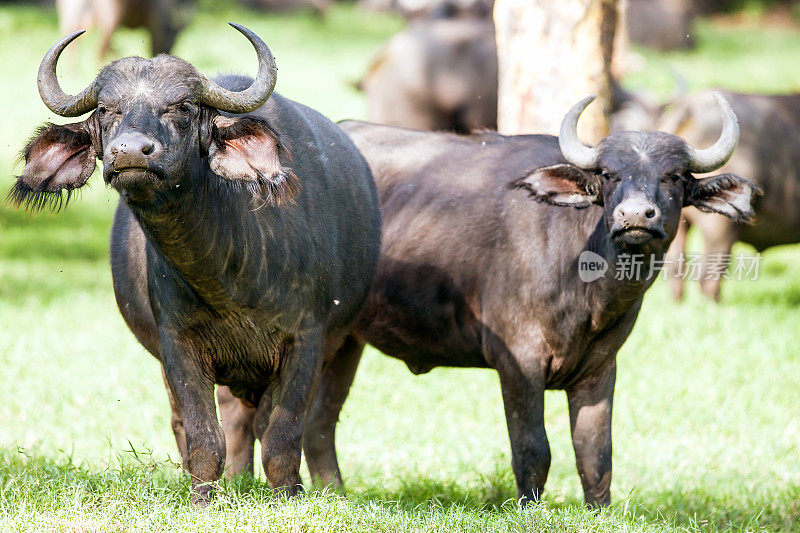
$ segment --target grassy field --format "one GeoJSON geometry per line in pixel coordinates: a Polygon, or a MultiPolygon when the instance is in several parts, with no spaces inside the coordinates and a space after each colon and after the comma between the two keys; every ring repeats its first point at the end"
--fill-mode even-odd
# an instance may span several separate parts
{"type": "MultiPolygon", "coordinates": [[[[368,349],[344,412],[337,436],[347,495],[315,491],[288,503],[273,502],[262,477],[222,485],[212,509],[199,513],[188,506],[188,484],[178,471],[166,397],[156,362],[136,343],[116,311],[107,261],[107,241],[116,195],[97,181],[64,214],[31,216],[0,205],[0,531],[192,530],[257,531],[541,531],[800,530],[800,349],[796,340],[800,314],[800,247],[782,247],[765,253],[758,282],[728,282],[720,306],[700,298],[694,286],[683,305],[672,303],[662,282],[648,293],[640,320],[620,355],[614,422],[613,508],[597,515],[582,508],[563,392],[548,393],[546,418],[553,458],[544,504],[523,510],[515,508],[509,449],[496,375],[489,371],[442,369],[415,378],[399,363],[368,349]]],[[[401,25],[394,18],[362,13],[349,6],[336,6],[325,20],[304,16],[265,16],[206,3],[178,42],[176,53],[206,71],[254,72],[254,58],[247,42],[222,22],[236,20],[256,30],[273,47],[280,69],[278,90],[337,119],[364,116],[364,100],[351,87],[380,43],[401,25]]],[[[689,53],[645,54],[646,68],[625,80],[629,86],[669,95],[671,66],[681,71],[693,89],[710,85],[757,91],[800,90],[800,34],[787,30],[723,26],[700,23],[698,49],[689,53]]],[[[0,165],[9,177],[22,169],[14,158],[35,125],[44,120],[55,120],[37,98],[34,75],[42,54],[58,35],[54,15],[37,7],[0,6],[0,41],[4,74],[0,79],[0,165]]],[[[95,35],[60,67],[68,91],[84,86],[98,67],[94,54],[95,35]]],[[[115,40],[118,52],[144,53],[144,34],[127,30],[115,40]]]]}

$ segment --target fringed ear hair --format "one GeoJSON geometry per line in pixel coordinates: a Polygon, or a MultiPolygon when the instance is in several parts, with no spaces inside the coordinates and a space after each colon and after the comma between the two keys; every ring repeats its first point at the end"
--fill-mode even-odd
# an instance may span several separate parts
{"type": "Polygon", "coordinates": [[[46,208],[56,212],[66,207],[73,195],[74,191],[85,185],[96,167],[96,154],[89,133],[85,131],[83,122],[74,124],[62,125],[46,124],[37,131],[22,153],[25,163],[25,168],[7,195],[7,199],[17,207],[22,206],[27,210],[38,211],[46,208]]]}
{"type": "Polygon", "coordinates": [[[533,170],[527,175],[512,183],[513,187],[526,190],[536,201],[553,205],[573,207],[578,209],[585,208],[593,204],[602,204],[602,197],[597,178],[591,173],[580,169],[570,164],[559,164],[533,170]]]}
{"type": "Polygon", "coordinates": [[[288,152],[281,145],[276,135],[264,121],[251,117],[234,118],[218,116],[213,119],[213,129],[208,151],[210,167],[217,174],[227,180],[241,182],[253,196],[268,205],[279,206],[292,203],[300,188],[300,181],[290,167],[282,166],[280,159],[281,151],[288,157],[288,152]]]}
{"type": "Polygon", "coordinates": [[[763,195],[763,191],[759,186],[747,179],[731,173],[727,173],[700,179],[689,180],[686,185],[687,189],[684,201],[684,205],[692,205],[705,212],[722,214],[737,223],[752,224],[755,217],[753,203],[756,197],[763,195]]]}

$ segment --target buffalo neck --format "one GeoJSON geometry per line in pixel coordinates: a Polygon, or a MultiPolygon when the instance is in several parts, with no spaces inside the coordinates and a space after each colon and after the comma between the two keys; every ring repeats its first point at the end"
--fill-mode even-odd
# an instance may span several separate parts
{"type": "Polygon", "coordinates": [[[266,294],[270,267],[267,258],[286,246],[279,241],[280,232],[269,232],[271,219],[278,208],[266,205],[259,206],[245,186],[225,181],[206,168],[198,168],[191,179],[183,180],[179,186],[157,193],[153,201],[146,204],[128,203],[147,236],[148,244],[159,258],[167,262],[192,289],[213,307],[227,307],[232,300],[249,307],[257,307],[261,298],[266,294]],[[242,278],[249,280],[247,285],[241,283],[242,278]]]}
{"type": "Polygon", "coordinates": [[[640,302],[644,294],[659,274],[666,250],[669,241],[658,242],[645,247],[623,247],[613,241],[606,227],[605,220],[602,216],[588,216],[583,227],[587,236],[581,249],[574,252],[577,259],[585,250],[596,254],[606,263],[607,269],[603,276],[589,282],[580,278],[580,263],[575,266],[576,283],[582,288],[583,296],[591,303],[591,307],[598,312],[595,322],[601,324],[621,315],[640,302]]]}

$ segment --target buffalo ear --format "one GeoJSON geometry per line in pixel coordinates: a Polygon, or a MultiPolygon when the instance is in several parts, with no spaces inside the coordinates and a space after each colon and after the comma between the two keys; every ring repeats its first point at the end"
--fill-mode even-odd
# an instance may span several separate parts
{"type": "Polygon", "coordinates": [[[212,130],[208,151],[210,168],[225,180],[244,183],[254,196],[271,205],[281,205],[293,201],[300,187],[299,180],[290,168],[282,166],[280,159],[281,150],[288,156],[275,134],[264,121],[251,117],[232,118],[218,115],[212,119],[212,130]]]}
{"type": "Polygon", "coordinates": [[[8,201],[17,206],[24,205],[26,209],[39,210],[49,206],[55,212],[66,206],[70,199],[73,191],[85,185],[95,168],[97,154],[84,122],[64,125],[46,124],[37,131],[24,150],[22,156],[25,161],[24,171],[17,179],[8,194],[8,201]]]}
{"type": "Polygon", "coordinates": [[[594,204],[602,204],[599,182],[596,176],[569,164],[560,164],[536,169],[526,176],[514,182],[513,187],[528,190],[535,200],[557,206],[568,206],[576,208],[584,208],[594,204]]]}
{"type": "Polygon", "coordinates": [[[687,189],[683,205],[692,205],[705,212],[722,214],[737,223],[752,223],[754,219],[753,201],[756,196],[763,195],[763,190],[757,185],[747,179],[734,174],[726,173],[705,178],[690,180],[687,184],[687,189]]]}

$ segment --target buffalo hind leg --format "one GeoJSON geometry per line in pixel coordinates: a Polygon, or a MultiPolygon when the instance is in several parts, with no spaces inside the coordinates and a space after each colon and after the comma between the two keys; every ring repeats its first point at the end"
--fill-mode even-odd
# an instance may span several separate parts
{"type": "MultiPolygon", "coordinates": [[[[257,425],[259,429],[263,426],[267,414],[266,428],[261,439],[263,466],[270,486],[278,496],[294,496],[302,488],[299,472],[302,448],[302,441],[306,412],[313,398],[314,388],[321,372],[323,335],[321,327],[297,335],[293,347],[285,353],[284,365],[273,386],[271,409],[262,409],[261,403],[265,403],[266,397],[259,404],[257,425]]],[[[269,395],[271,391],[266,391],[265,396],[269,395]]]]}
{"type": "Polygon", "coordinates": [[[254,444],[255,440],[254,423],[257,408],[234,396],[228,387],[220,385],[217,389],[217,397],[219,405],[223,431],[225,435],[226,451],[225,476],[229,478],[239,474],[248,474],[252,476],[254,472],[254,444]]]}
{"type": "Polygon", "coordinates": [[[523,368],[524,363],[536,361],[536,358],[512,358],[498,361],[497,368],[499,374],[512,454],[512,464],[517,486],[519,504],[524,506],[531,502],[537,502],[541,496],[549,470],[551,459],[550,450],[544,423],[544,380],[541,368],[523,368]]]}
{"type": "Polygon", "coordinates": [[[334,357],[323,369],[313,403],[309,412],[304,433],[303,448],[306,456],[306,460],[313,482],[326,486],[341,487],[343,483],[337,459],[335,444],[335,431],[339,415],[350,389],[363,351],[364,345],[352,337],[348,337],[334,357]]]}
{"type": "Polygon", "coordinates": [[[610,505],[610,489],[612,473],[612,443],[611,426],[613,399],[616,371],[616,365],[613,360],[600,374],[585,379],[567,390],[567,395],[573,444],[577,468],[583,488],[585,502],[592,508],[610,505]]]}

